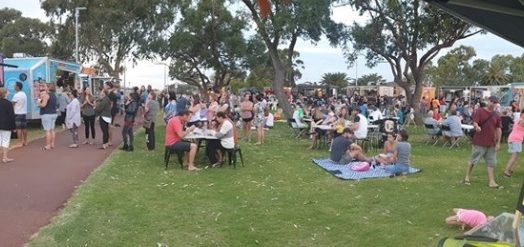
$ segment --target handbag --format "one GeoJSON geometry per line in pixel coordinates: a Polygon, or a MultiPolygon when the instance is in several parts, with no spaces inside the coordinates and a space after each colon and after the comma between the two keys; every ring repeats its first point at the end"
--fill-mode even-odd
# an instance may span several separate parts
{"type": "MultiPolygon", "coordinates": [[[[493,111],[492,112],[488,118],[483,121],[483,122],[478,125],[481,129],[482,128],[484,124],[488,122],[496,113],[497,112],[493,111]]],[[[466,134],[472,138],[474,137],[475,133],[478,133],[474,130],[476,129],[473,129],[466,133],[466,134]]]]}

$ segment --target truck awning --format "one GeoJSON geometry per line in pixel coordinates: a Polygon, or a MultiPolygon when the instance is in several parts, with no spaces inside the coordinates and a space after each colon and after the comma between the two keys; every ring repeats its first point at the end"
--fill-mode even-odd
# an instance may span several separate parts
{"type": "Polygon", "coordinates": [[[457,17],[482,28],[522,47],[524,47],[524,34],[521,29],[524,25],[524,0],[423,0],[457,17]]]}

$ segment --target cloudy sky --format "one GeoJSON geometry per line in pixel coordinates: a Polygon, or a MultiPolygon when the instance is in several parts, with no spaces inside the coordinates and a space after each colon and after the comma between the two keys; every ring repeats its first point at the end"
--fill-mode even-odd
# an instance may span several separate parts
{"type": "MultiPolygon", "coordinates": [[[[327,41],[323,40],[317,44],[313,44],[301,41],[297,43],[296,49],[301,55],[300,59],[305,62],[305,68],[302,72],[303,76],[299,82],[311,81],[314,82],[320,80],[322,74],[330,72],[345,72],[351,77],[359,76],[370,73],[378,73],[388,80],[393,79],[388,64],[380,64],[374,68],[369,68],[365,67],[363,58],[359,59],[357,68],[353,67],[348,67],[340,49],[330,47],[327,41]]],[[[510,54],[516,56],[520,56],[524,51],[521,47],[507,41],[492,34],[485,35],[477,35],[456,43],[455,47],[462,45],[473,46],[477,53],[477,58],[489,59],[496,54],[510,54]]],[[[137,65],[127,64],[126,81],[132,85],[137,85],[150,84],[157,88],[162,88],[164,81],[164,66],[148,61],[140,61],[137,65]]],[[[8,7],[17,9],[21,11],[25,17],[38,18],[46,21],[47,19],[43,10],[41,9],[39,0],[0,0],[0,8],[8,7]]],[[[338,7],[333,12],[333,19],[338,22],[349,23],[356,21],[360,22],[364,19],[358,15],[348,7],[338,7]]],[[[440,55],[446,54],[447,50],[444,50],[440,55]]],[[[168,77],[168,83],[171,81],[168,77]]]]}

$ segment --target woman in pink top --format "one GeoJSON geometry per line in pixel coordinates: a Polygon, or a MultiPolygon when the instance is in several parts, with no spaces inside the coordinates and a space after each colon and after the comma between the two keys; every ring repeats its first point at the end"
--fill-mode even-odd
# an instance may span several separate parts
{"type": "Polygon", "coordinates": [[[508,150],[511,155],[510,159],[509,159],[504,172],[504,176],[511,177],[513,172],[513,169],[517,162],[519,154],[522,152],[522,143],[524,140],[524,114],[524,110],[522,110],[518,123],[514,124],[511,132],[508,137],[508,150]]]}
{"type": "Polygon", "coordinates": [[[482,212],[475,210],[468,209],[454,208],[453,211],[455,215],[447,217],[445,221],[449,225],[457,226],[461,226],[463,231],[466,227],[471,228],[481,225],[485,223],[489,220],[493,218],[492,216],[487,216],[482,212]]]}

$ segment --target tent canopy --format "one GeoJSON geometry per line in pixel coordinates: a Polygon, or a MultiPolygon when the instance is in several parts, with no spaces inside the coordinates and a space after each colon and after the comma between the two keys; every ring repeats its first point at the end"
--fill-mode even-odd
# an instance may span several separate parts
{"type": "Polygon", "coordinates": [[[524,25],[524,0],[423,0],[435,6],[436,6],[451,14],[472,24],[476,25],[493,33],[518,45],[524,48],[524,34],[521,30],[524,25]]]}

